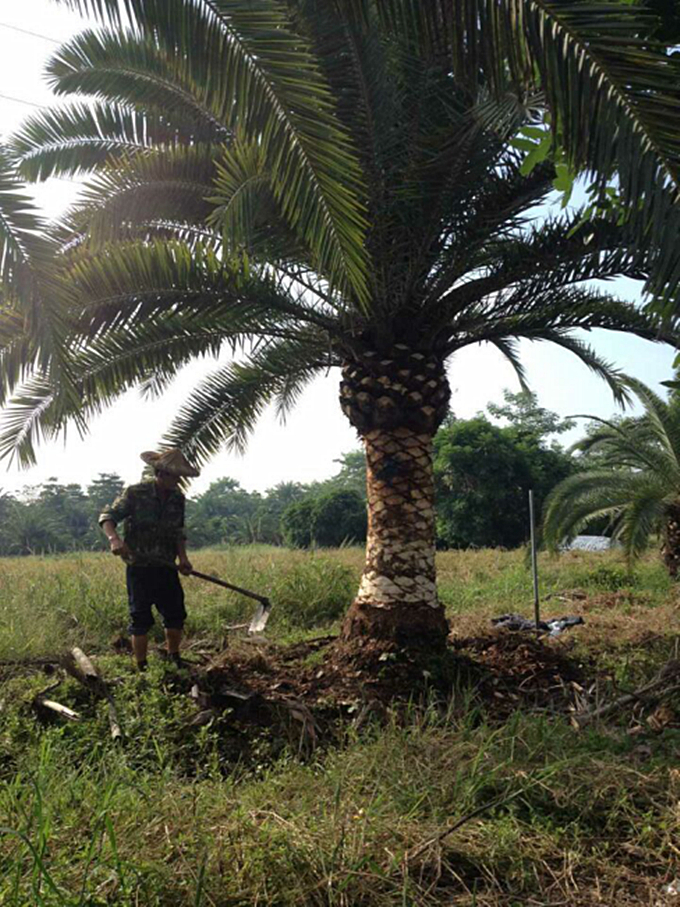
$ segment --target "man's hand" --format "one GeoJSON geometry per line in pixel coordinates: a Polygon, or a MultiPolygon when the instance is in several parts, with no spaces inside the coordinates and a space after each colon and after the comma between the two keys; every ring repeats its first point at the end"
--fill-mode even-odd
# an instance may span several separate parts
{"type": "Polygon", "coordinates": [[[180,573],[184,575],[189,575],[193,570],[193,566],[187,557],[179,558],[178,568],[180,573]]]}
{"type": "Polygon", "coordinates": [[[117,536],[110,539],[110,550],[113,555],[122,557],[123,559],[127,559],[131,558],[131,552],[125,541],[120,538],[117,536]]]}

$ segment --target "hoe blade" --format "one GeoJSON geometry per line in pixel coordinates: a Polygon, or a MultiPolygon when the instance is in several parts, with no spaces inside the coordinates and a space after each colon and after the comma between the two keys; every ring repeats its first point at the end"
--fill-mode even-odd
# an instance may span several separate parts
{"type": "Polygon", "coordinates": [[[252,634],[257,633],[261,633],[265,628],[271,612],[271,603],[266,599],[257,605],[248,627],[248,632],[252,634]]]}

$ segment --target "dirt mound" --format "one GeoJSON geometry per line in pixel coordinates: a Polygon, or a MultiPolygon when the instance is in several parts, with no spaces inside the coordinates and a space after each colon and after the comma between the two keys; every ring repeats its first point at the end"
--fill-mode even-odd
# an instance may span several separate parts
{"type": "Polygon", "coordinates": [[[522,633],[500,632],[482,636],[453,640],[453,650],[464,652],[483,673],[479,691],[482,698],[494,712],[509,712],[520,706],[565,711],[573,704],[575,691],[580,691],[586,679],[584,666],[570,657],[561,642],[537,639],[522,633]]]}
{"type": "Polygon", "coordinates": [[[202,701],[218,708],[228,706],[243,711],[265,701],[273,705],[297,703],[311,709],[355,712],[363,707],[376,710],[433,695],[446,699],[454,689],[468,689],[494,713],[508,712],[521,706],[565,711],[573,701],[573,692],[583,681],[583,667],[569,658],[561,645],[530,638],[523,634],[493,632],[487,635],[455,640],[445,652],[432,656],[400,649],[391,643],[360,639],[348,642],[329,636],[283,648],[265,644],[252,649],[243,645],[220,653],[193,674],[193,683],[203,695],[202,701]]]}

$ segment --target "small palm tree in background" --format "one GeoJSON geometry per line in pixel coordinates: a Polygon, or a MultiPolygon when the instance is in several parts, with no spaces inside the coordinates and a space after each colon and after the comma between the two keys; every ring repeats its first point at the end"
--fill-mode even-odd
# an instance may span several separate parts
{"type": "MultiPolygon", "coordinates": [[[[32,117],[11,143],[17,173],[29,179],[94,173],[80,201],[56,235],[61,245],[48,270],[59,284],[54,311],[68,322],[68,333],[51,347],[69,354],[60,361],[39,339],[31,341],[42,358],[22,358],[22,372],[7,370],[4,385],[16,391],[2,440],[3,451],[30,463],[39,433],[55,433],[74,417],[82,424],[132,385],[159,394],[191,358],[232,351],[241,358],[220,367],[195,389],[164,438],[200,463],[224,447],[242,448],[259,415],[271,401],[285,414],[314,375],[340,369],[340,407],[364,441],[368,466],[369,528],[366,567],[344,631],[437,645],[448,631],[435,586],[432,438],[448,410],[447,362],[466,345],[490,343],[509,359],[524,382],[517,340],[548,341],[570,351],[609,383],[616,396],[624,395],[616,371],[574,332],[602,328],[675,343],[678,335],[653,315],[595,288],[591,281],[623,275],[646,280],[648,289],[668,307],[679,282],[675,250],[680,135],[676,62],[641,39],[645,18],[632,6],[505,0],[506,15],[496,16],[482,0],[414,4],[408,0],[65,0],[69,5],[100,17],[104,27],[77,37],[57,53],[48,69],[52,87],[76,102],[32,117]],[[587,168],[602,186],[615,174],[628,214],[566,210],[559,218],[536,221],[534,211],[569,169],[587,168]],[[544,159],[550,132],[536,126],[548,113],[562,162],[559,172],[544,159]],[[535,167],[523,161],[529,144],[535,167]]],[[[22,312],[21,288],[11,289],[11,311],[22,312]]]]}
{"type": "Polygon", "coordinates": [[[645,409],[641,417],[610,421],[590,417],[596,423],[592,431],[571,449],[582,453],[584,469],[561,482],[549,495],[544,508],[543,533],[546,544],[555,551],[567,539],[571,539],[596,519],[608,518],[612,537],[620,541],[630,561],[646,550],[651,534],[658,533],[663,539],[663,558],[671,576],[675,578],[680,568],[680,397],[674,392],[666,402],[640,381],[628,378],[625,383],[635,394],[645,409]]]}

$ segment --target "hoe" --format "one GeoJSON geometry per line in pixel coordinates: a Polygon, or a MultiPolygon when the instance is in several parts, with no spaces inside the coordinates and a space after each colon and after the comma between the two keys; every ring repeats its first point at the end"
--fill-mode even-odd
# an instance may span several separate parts
{"type": "Polygon", "coordinates": [[[271,603],[268,598],[259,594],[230,583],[213,576],[192,569],[190,575],[239,593],[258,602],[258,604],[248,624],[238,625],[229,629],[247,629],[249,634],[261,633],[265,628],[271,612],[271,603]]]}

